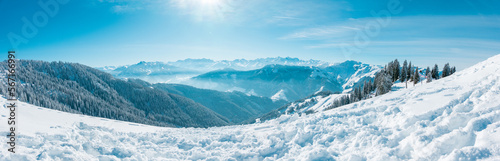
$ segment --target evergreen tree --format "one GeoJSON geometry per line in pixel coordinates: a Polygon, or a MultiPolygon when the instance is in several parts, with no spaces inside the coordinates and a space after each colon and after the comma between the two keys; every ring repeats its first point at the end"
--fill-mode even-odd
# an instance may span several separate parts
{"type": "Polygon", "coordinates": [[[432,81],[433,78],[432,77],[432,72],[428,72],[426,78],[427,76],[427,83],[433,82],[432,81]]]}
{"type": "Polygon", "coordinates": [[[451,74],[450,75],[455,73],[456,71],[456,70],[455,66],[451,68],[451,74]]]}
{"type": "Polygon", "coordinates": [[[441,73],[441,78],[447,77],[447,76],[451,75],[451,70],[449,64],[450,63],[446,63],[443,68],[442,75],[441,73]]]}
{"type": "Polygon", "coordinates": [[[425,76],[429,75],[429,74],[431,71],[429,65],[426,69],[425,76]]]}
{"type": "Polygon", "coordinates": [[[416,83],[417,84],[419,81],[420,83],[420,76],[418,71],[418,67],[417,67],[413,75],[413,79],[414,87],[416,83]]]}
{"type": "Polygon", "coordinates": [[[377,87],[376,90],[376,95],[382,95],[389,92],[391,89],[392,84],[391,75],[385,71],[381,71],[377,73],[375,79],[375,83],[377,87]]]}
{"type": "Polygon", "coordinates": [[[370,81],[365,81],[364,84],[363,88],[363,92],[364,98],[368,98],[367,97],[370,93],[371,88],[370,85],[371,87],[370,81]]]}
{"type": "Polygon", "coordinates": [[[394,61],[392,61],[388,63],[387,68],[385,71],[387,73],[391,76],[391,82],[393,79],[393,75],[395,70],[394,69],[394,61]]]}
{"type": "Polygon", "coordinates": [[[401,72],[400,81],[402,82],[406,81],[407,69],[407,61],[405,60],[402,67],[401,72]]]}
{"type": "Polygon", "coordinates": [[[394,62],[393,66],[394,64],[393,71],[394,69],[393,76],[392,75],[393,79],[392,81],[394,82],[398,80],[399,79],[400,71],[400,64],[398,60],[396,58],[394,62]]]}
{"type": "Polygon", "coordinates": [[[412,74],[413,70],[412,66],[411,61],[408,66],[407,73],[407,79],[406,77],[407,81],[411,81],[411,80],[413,73],[412,74]]]}
{"type": "Polygon", "coordinates": [[[435,64],[435,65],[431,72],[432,74],[432,78],[435,79],[439,79],[439,69],[437,64],[435,64]]]}

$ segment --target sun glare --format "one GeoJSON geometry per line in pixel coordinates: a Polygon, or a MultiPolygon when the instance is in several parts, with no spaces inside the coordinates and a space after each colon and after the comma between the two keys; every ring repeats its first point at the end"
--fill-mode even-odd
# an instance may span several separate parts
{"type": "Polygon", "coordinates": [[[226,15],[232,11],[232,9],[230,3],[231,0],[177,0],[176,3],[179,8],[184,9],[188,13],[193,16],[194,19],[198,21],[223,21],[226,17],[226,15]]]}
{"type": "Polygon", "coordinates": [[[201,0],[201,3],[204,5],[214,6],[219,4],[220,2],[220,0],[201,0]]]}

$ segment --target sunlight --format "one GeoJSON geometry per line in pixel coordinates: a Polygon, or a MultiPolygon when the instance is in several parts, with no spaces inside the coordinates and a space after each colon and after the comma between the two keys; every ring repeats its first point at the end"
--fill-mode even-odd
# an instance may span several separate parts
{"type": "Polygon", "coordinates": [[[226,15],[232,11],[231,6],[230,8],[229,0],[177,0],[173,1],[176,6],[183,10],[190,15],[197,21],[212,22],[223,21],[226,17],[226,15]]]}
{"type": "Polygon", "coordinates": [[[219,4],[220,4],[221,1],[219,0],[201,0],[201,3],[204,5],[211,6],[215,6],[219,4]]]}

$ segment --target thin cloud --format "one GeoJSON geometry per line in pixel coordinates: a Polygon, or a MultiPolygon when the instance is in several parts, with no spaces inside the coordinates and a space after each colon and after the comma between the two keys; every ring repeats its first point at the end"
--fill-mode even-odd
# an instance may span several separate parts
{"type": "Polygon", "coordinates": [[[344,36],[349,33],[356,31],[361,30],[361,28],[357,26],[330,26],[328,27],[310,28],[281,37],[280,39],[325,39],[344,36]]]}
{"type": "MultiPolygon", "coordinates": [[[[367,36],[369,43],[375,43],[375,40],[381,40],[397,42],[404,42],[411,39],[441,38],[445,40],[452,39],[475,39],[492,38],[493,33],[500,31],[500,23],[498,16],[414,16],[410,17],[392,17],[389,24],[385,26],[378,24],[378,31],[376,35],[367,36]],[[476,32],[467,32],[472,30],[476,32]]],[[[355,38],[361,34],[366,34],[367,30],[374,31],[373,27],[366,27],[369,25],[377,24],[377,18],[365,18],[361,19],[351,19],[341,22],[336,22],[341,25],[322,27],[315,27],[302,29],[279,38],[285,40],[301,40],[306,41],[311,40],[315,40],[317,44],[305,46],[307,48],[335,48],[342,44],[353,44],[355,38]]]]}
{"type": "Polygon", "coordinates": [[[144,8],[139,6],[122,5],[116,5],[112,7],[113,11],[117,13],[129,12],[134,11],[141,10],[144,8]]]}

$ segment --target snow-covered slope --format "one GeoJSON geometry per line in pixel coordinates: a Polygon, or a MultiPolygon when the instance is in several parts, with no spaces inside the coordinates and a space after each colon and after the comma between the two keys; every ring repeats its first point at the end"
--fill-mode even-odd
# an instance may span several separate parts
{"type": "MultiPolygon", "coordinates": [[[[88,160],[168,160],[200,159],[215,160],[266,160],[434,160],[500,160],[500,98],[500,54],[452,76],[413,88],[403,89],[377,97],[334,109],[309,115],[285,115],[277,119],[250,125],[219,127],[205,129],[199,128],[161,128],[65,113],[24,104],[19,109],[19,133],[18,151],[14,156],[5,150],[0,150],[0,160],[33,160],[37,159],[88,160]]],[[[6,135],[6,109],[1,109],[0,131],[1,135],[6,135]]],[[[0,148],[6,149],[8,144],[0,144],[0,148]]],[[[6,137],[1,137],[0,142],[6,142],[6,137]]],[[[6,99],[0,99],[3,104],[6,99]]]]}

